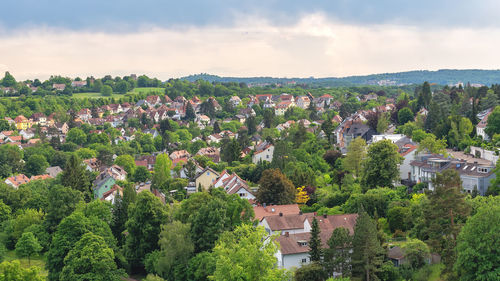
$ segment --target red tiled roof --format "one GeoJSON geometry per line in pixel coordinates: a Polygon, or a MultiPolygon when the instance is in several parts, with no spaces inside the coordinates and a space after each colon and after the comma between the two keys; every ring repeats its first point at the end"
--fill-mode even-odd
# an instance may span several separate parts
{"type": "Polygon", "coordinates": [[[297,204],[291,204],[287,205],[270,205],[265,207],[261,206],[255,206],[254,208],[255,218],[259,220],[259,222],[263,218],[268,216],[272,216],[279,215],[279,213],[283,213],[284,215],[295,214],[299,214],[300,210],[297,204]]]}

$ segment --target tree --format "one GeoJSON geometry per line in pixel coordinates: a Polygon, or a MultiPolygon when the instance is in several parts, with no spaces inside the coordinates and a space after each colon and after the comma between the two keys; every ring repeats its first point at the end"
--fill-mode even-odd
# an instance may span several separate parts
{"type": "Polygon", "coordinates": [[[317,219],[314,217],[312,222],[311,229],[311,236],[309,242],[310,251],[309,252],[310,260],[313,262],[317,262],[321,261],[322,252],[321,245],[320,230],[317,219]]]}
{"type": "Polygon", "coordinates": [[[248,134],[251,135],[252,135],[257,131],[256,126],[257,126],[255,117],[251,116],[246,119],[246,123],[245,121],[248,130],[248,134]]]}
{"type": "Polygon", "coordinates": [[[82,193],[80,191],[58,185],[56,185],[49,190],[48,199],[49,204],[47,208],[47,213],[45,219],[45,223],[50,233],[51,232],[55,231],[58,225],[64,218],[72,213],[76,208],[76,207],[83,199],[82,193]]]}
{"type": "Polygon", "coordinates": [[[85,167],[80,159],[76,154],[72,154],[67,162],[61,178],[61,182],[63,185],[82,192],[85,199],[88,203],[93,197],[93,195],[90,188],[90,184],[85,167]]]}
{"type": "Polygon", "coordinates": [[[445,265],[447,272],[451,272],[456,256],[454,249],[456,245],[456,239],[461,227],[460,220],[466,218],[470,211],[469,207],[464,201],[465,196],[462,192],[461,179],[457,171],[449,169],[437,174],[432,183],[434,187],[434,191],[428,194],[429,200],[429,206],[423,210],[425,225],[423,232],[426,235],[428,244],[431,246],[432,250],[440,254],[445,265]]]}
{"type": "Polygon", "coordinates": [[[213,127],[213,132],[216,133],[220,133],[221,131],[221,129],[218,121],[215,121],[213,127]]]}
{"type": "MultiPolygon", "coordinates": [[[[99,165],[104,166],[111,166],[113,162],[113,153],[112,149],[108,146],[100,146],[97,150],[97,159],[99,163],[99,165]]],[[[105,134],[99,134],[99,136],[106,136],[107,139],[107,135],[105,134]]],[[[110,140],[106,140],[106,143],[110,142],[108,141],[110,140]]]]}
{"type": "Polygon", "coordinates": [[[387,130],[390,123],[389,116],[389,114],[385,113],[384,113],[379,116],[377,124],[376,129],[377,132],[382,134],[387,130]]]}
{"type": "MultiPolygon", "coordinates": [[[[157,262],[156,271],[169,280],[175,279],[179,280],[181,276],[179,273],[186,274],[185,269],[194,251],[194,246],[189,236],[190,232],[190,224],[185,224],[179,221],[172,221],[174,222],[162,226],[162,230],[160,234],[159,244],[161,249],[160,256],[157,262]]],[[[185,280],[185,276],[183,276],[185,280]]]]}
{"type": "Polygon", "coordinates": [[[87,142],[87,136],[84,131],[77,127],[74,127],[69,130],[66,137],[66,141],[76,143],[74,144],[82,145],[87,142]]]}
{"type": "Polygon", "coordinates": [[[271,108],[266,108],[263,112],[263,117],[264,127],[267,128],[271,128],[271,127],[273,124],[275,116],[274,110],[270,109],[271,108]]]}
{"type": "Polygon", "coordinates": [[[127,81],[121,80],[123,81],[118,82],[115,87],[117,92],[121,94],[126,94],[129,88],[129,85],[127,81]]]}
{"type": "Polygon", "coordinates": [[[336,163],[337,159],[341,158],[342,157],[342,153],[340,151],[336,150],[329,150],[324,153],[323,158],[330,166],[334,167],[336,163]]]}
{"type": "Polygon", "coordinates": [[[130,155],[126,154],[118,156],[115,160],[115,164],[124,168],[124,170],[129,174],[127,175],[131,175],[133,174],[136,167],[135,161],[133,157],[130,155]]]}
{"type": "Polygon", "coordinates": [[[27,176],[38,175],[45,173],[46,168],[50,166],[46,159],[44,155],[34,154],[29,157],[27,162],[26,163],[25,168],[26,174],[27,176]]]}
{"type": "Polygon", "coordinates": [[[103,85],[101,89],[101,92],[102,96],[111,96],[113,92],[113,88],[112,90],[111,86],[107,85],[103,85]]]}
{"type": "Polygon", "coordinates": [[[324,270],[322,265],[318,262],[311,262],[313,263],[303,265],[296,270],[294,275],[294,279],[292,280],[299,281],[324,281],[327,275],[324,270]]]}
{"type": "Polygon", "coordinates": [[[427,134],[423,140],[421,141],[416,153],[426,150],[430,153],[437,154],[442,154],[447,155],[446,150],[447,145],[445,139],[436,139],[436,136],[432,134],[427,134]]]}
{"type": "Polygon", "coordinates": [[[497,106],[490,114],[488,117],[486,126],[485,131],[491,139],[495,134],[500,134],[500,106],[497,106]]]}
{"type": "Polygon", "coordinates": [[[387,216],[387,220],[391,232],[395,232],[397,230],[406,231],[408,228],[408,223],[410,220],[410,209],[406,207],[398,206],[394,206],[388,211],[387,216]]]}
{"type": "Polygon", "coordinates": [[[15,78],[7,71],[6,70],[4,77],[1,82],[4,87],[12,87],[16,86],[17,83],[15,78]]]}
{"type": "Polygon", "coordinates": [[[377,234],[378,233],[375,221],[363,210],[361,210],[356,221],[356,225],[354,231],[353,242],[352,265],[353,275],[359,277],[364,277],[364,281],[377,280],[375,275],[379,267],[383,261],[383,255],[384,251],[378,239],[377,234]]]}
{"type": "Polygon", "coordinates": [[[263,172],[260,181],[259,180],[260,187],[256,195],[258,202],[263,203],[280,205],[283,204],[290,204],[294,202],[295,196],[295,189],[292,182],[278,169],[268,169],[263,172]]]}
{"type": "Polygon", "coordinates": [[[225,138],[222,140],[221,149],[221,160],[227,162],[231,165],[233,161],[239,161],[241,154],[241,149],[240,145],[237,140],[238,139],[232,138],[234,139],[225,138]]]}
{"type": "Polygon", "coordinates": [[[480,208],[475,215],[469,218],[458,236],[456,249],[457,253],[457,259],[454,265],[454,269],[461,280],[497,280],[500,276],[500,256],[498,253],[498,246],[500,242],[500,205],[492,205],[494,206],[480,208]]]}
{"type": "Polygon", "coordinates": [[[189,121],[191,121],[195,119],[196,117],[196,115],[192,105],[190,102],[187,102],[185,115],[185,119],[189,121]]]}
{"type": "Polygon", "coordinates": [[[394,182],[399,178],[399,170],[398,166],[403,160],[398,151],[398,147],[389,140],[381,140],[369,146],[366,159],[363,164],[363,173],[362,182],[365,189],[377,187],[392,187],[394,182]]]}
{"type": "Polygon", "coordinates": [[[350,276],[351,272],[351,267],[350,265],[351,257],[352,237],[351,237],[348,229],[342,227],[338,227],[333,231],[331,236],[328,241],[329,248],[325,249],[324,260],[325,267],[329,275],[332,276],[334,272],[341,273],[343,277],[350,276]]]}
{"type": "Polygon", "coordinates": [[[163,153],[158,155],[155,162],[154,168],[154,172],[152,182],[152,188],[164,191],[168,191],[168,183],[171,177],[170,172],[171,166],[172,168],[172,163],[168,155],[163,153]]]}
{"type": "Polygon", "coordinates": [[[0,264],[0,281],[42,281],[47,280],[41,275],[39,267],[33,266],[35,267],[26,268],[21,265],[19,260],[14,260],[12,261],[5,261],[0,264]]]}
{"type": "Polygon", "coordinates": [[[157,248],[159,236],[161,229],[161,225],[167,221],[168,217],[168,213],[166,208],[162,203],[159,198],[155,197],[150,191],[143,191],[138,194],[135,203],[130,204],[128,211],[129,218],[126,224],[126,228],[128,232],[125,245],[125,255],[131,267],[132,272],[137,272],[143,270],[143,261],[146,255],[157,248]]]}
{"type": "Polygon", "coordinates": [[[60,275],[60,281],[87,280],[101,280],[118,281],[125,277],[125,271],[117,269],[117,266],[114,260],[115,256],[113,250],[109,248],[104,239],[101,237],[92,233],[86,233],[81,238],[74,246],[64,260],[64,266],[60,275]]]}
{"type": "Polygon", "coordinates": [[[416,239],[410,239],[405,243],[401,247],[405,255],[405,258],[409,266],[413,269],[419,269],[425,265],[430,253],[429,247],[425,243],[420,240],[416,239]]]}
{"type": "Polygon", "coordinates": [[[151,174],[147,168],[148,167],[142,166],[137,166],[135,170],[134,171],[133,176],[132,178],[134,182],[145,182],[151,178],[151,174]]]}
{"type": "Polygon", "coordinates": [[[361,175],[362,162],[366,155],[366,141],[360,137],[358,137],[353,140],[349,144],[346,156],[344,159],[343,164],[346,170],[351,172],[357,177],[361,175]]]}
{"type": "Polygon", "coordinates": [[[216,241],[223,232],[230,229],[227,206],[222,200],[212,198],[209,202],[204,204],[198,208],[199,211],[193,215],[191,226],[191,231],[190,235],[195,247],[195,253],[198,253],[211,250],[214,246],[216,241]]]}
{"type": "Polygon", "coordinates": [[[404,108],[398,111],[398,123],[401,125],[403,125],[410,121],[413,121],[414,119],[414,115],[410,108],[406,107],[404,107],[404,108]]]}
{"type": "Polygon", "coordinates": [[[25,232],[18,241],[16,245],[16,255],[19,257],[27,257],[28,259],[28,264],[30,267],[30,261],[32,256],[39,253],[42,249],[42,247],[39,243],[37,238],[30,232],[25,232]]]}
{"type": "Polygon", "coordinates": [[[255,228],[248,224],[243,224],[231,232],[225,232],[218,241],[213,251],[216,262],[216,268],[212,278],[217,281],[248,280],[252,280],[256,281],[261,280],[289,280],[289,278],[283,269],[276,268],[276,259],[273,255],[278,251],[278,247],[273,236],[269,241],[265,242],[266,233],[263,227],[259,227],[255,228]]]}

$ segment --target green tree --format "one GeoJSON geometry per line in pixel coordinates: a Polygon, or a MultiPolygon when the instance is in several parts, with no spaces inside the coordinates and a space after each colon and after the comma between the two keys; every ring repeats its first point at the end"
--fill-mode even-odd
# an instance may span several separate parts
{"type": "Polygon", "coordinates": [[[498,246],[500,243],[500,205],[492,205],[494,206],[480,208],[475,215],[469,218],[458,236],[456,251],[457,251],[457,259],[454,265],[454,269],[461,280],[498,280],[500,277],[500,256],[498,253],[498,246]]]}
{"type": "Polygon", "coordinates": [[[111,86],[107,85],[103,85],[100,92],[101,92],[102,96],[111,96],[113,92],[113,88],[112,90],[111,86]]]}
{"type": "Polygon", "coordinates": [[[247,280],[257,281],[260,280],[290,280],[284,270],[276,268],[276,260],[274,256],[278,249],[278,246],[273,238],[265,244],[266,231],[261,227],[256,228],[247,224],[243,224],[231,232],[225,232],[220,238],[213,251],[216,262],[216,269],[211,279],[218,281],[247,280]]]}
{"type": "Polygon", "coordinates": [[[401,125],[403,125],[410,121],[413,121],[414,119],[414,115],[411,109],[407,107],[404,107],[398,111],[398,123],[401,125]]]}
{"type": "Polygon", "coordinates": [[[29,157],[27,162],[26,163],[25,168],[26,174],[27,176],[38,175],[45,173],[46,168],[50,166],[46,159],[44,155],[34,154],[29,157]]]}
{"type": "Polygon", "coordinates": [[[87,136],[84,131],[77,127],[74,127],[69,130],[66,137],[66,141],[76,143],[74,144],[82,145],[86,143],[87,141],[87,136]]]}
{"type": "Polygon", "coordinates": [[[344,168],[348,171],[352,173],[357,177],[361,175],[362,167],[362,162],[366,155],[366,141],[360,137],[358,137],[351,141],[348,147],[346,156],[343,162],[344,168]]]}
{"type": "Polygon", "coordinates": [[[445,139],[436,139],[436,136],[432,134],[427,134],[423,140],[421,141],[416,153],[427,150],[429,153],[438,154],[442,154],[446,155],[446,149],[447,145],[445,139]]]}
{"type": "Polygon", "coordinates": [[[259,180],[260,187],[258,190],[256,195],[258,202],[263,203],[280,205],[281,204],[290,204],[294,202],[295,198],[295,194],[296,190],[292,182],[278,169],[268,169],[263,171],[260,181],[259,180]]]}
{"type": "Polygon", "coordinates": [[[159,236],[161,229],[161,225],[167,221],[168,217],[168,213],[166,208],[162,203],[159,198],[155,197],[150,191],[142,191],[137,196],[136,202],[129,205],[128,212],[129,217],[126,226],[128,232],[125,245],[125,255],[133,272],[137,272],[142,270],[144,266],[143,261],[146,255],[157,248],[159,236]]]}
{"type": "Polygon", "coordinates": [[[133,174],[136,167],[135,161],[133,157],[130,155],[126,154],[118,156],[115,160],[115,164],[124,168],[125,171],[130,175],[132,175],[133,174]]]}
{"type": "Polygon", "coordinates": [[[12,210],[11,207],[5,204],[1,198],[0,200],[0,224],[1,224],[6,221],[10,219],[11,217],[12,210]]]}
{"type": "Polygon", "coordinates": [[[253,135],[257,130],[256,127],[257,125],[255,117],[251,116],[247,118],[245,123],[246,123],[247,128],[248,132],[249,135],[253,135]]]}
{"type": "Polygon", "coordinates": [[[366,281],[373,280],[377,280],[375,275],[383,261],[383,255],[384,251],[378,239],[377,234],[378,233],[375,221],[363,210],[361,210],[357,219],[353,237],[352,270],[354,276],[361,277],[366,281]]]}
{"type": "Polygon", "coordinates": [[[398,152],[398,147],[389,140],[382,140],[369,146],[366,159],[363,164],[363,173],[362,182],[365,189],[377,187],[392,187],[394,182],[399,178],[399,169],[398,165],[402,162],[402,158],[398,152]]]}
{"type": "Polygon", "coordinates": [[[186,270],[185,269],[194,251],[194,246],[189,236],[190,232],[190,225],[177,221],[173,221],[173,222],[163,226],[160,235],[159,244],[161,248],[160,257],[157,262],[156,269],[158,273],[170,280],[174,279],[178,280],[182,278],[185,279],[186,270]]]}
{"type": "Polygon", "coordinates": [[[192,121],[196,118],[196,114],[191,103],[189,102],[187,102],[185,115],[185,119],[189,121],[192,121]]]}
{"type": "Polygon", "coordinates": [[[492,111],[488,117],[487,121],[487,125],[485,129],[485,131],[491,139],[495,134],[499,134],[500,132],[500,106],[496,106],[494,110],[492,111]]]}
{"type": "Polygon", "coordinates": [[[41,274],[39,268],[34,266],[29,268],[22,267],[19,260],[15,260],[11,261],[5,261],[0,264],[0,281],[44,281],[45,279],[41,274]]]}
{"type": "Polygon", "coordinates": [[[12,87],[16,86],[17,83],[15,78],[7,71],[6,71],[3,79],[2,80],[2,85],[5,87],[12,87]]]}
{"type": "Polygon", "coordinates": [[[137,166],[134,171],[132,178],[133,181],[136,182],[145,182],[151,178],[151,174],[147,168],[148,167],[142,166],[137,166]]]}
{"type": "Polygon", "coordinates": [[[387,214],[387,222],[389,223],[389,227],[391,232],[395,232],[397,230],[405,231],[408,229],[409,225],[408,226],[410,219],[411,221],[410,214],[410,209],[406,207],[400,206],[392,206],[394,207],[390,208],[387,214]]]}
{"type": "Polygon", "coordinates": [[[324,270],[322,265],[318,262],[311,262],[313,263],[303,265],[296,270],[294,276],[294,280],[297,281],[324,281],[326,277],[326,274],[324,270]]]}
{"type": "Polygon", "coordinates": [[[85,233],[69,253],[64,260],[64,266],[60,275],[60,281],[87,280],[103,280],[116,281],[123,280],[122,278],[126,276],[124,271],[117,269],[114,252],[108,246],[103,238],[92,233],[85,233]]]}
{"type": "Polygon", "coordinates": [[[240,160],[241,152],[241,148],[236,138],[231,139],[227,138],[222,139],[221,148],[221,160],[227,162],[231,165],[233,161],[238,161],[240,160]]]}
{"type": "Polygon", "coordinates": [[[31,263],[31,257],[38,253],[42,250],[42,246],[39,243],[37,238],[30,232],[25,232],[18,241],[16,245],[16,255],[19,257],[27,257],[28,259],[28,264],[30,267],[31,263]]]}
{"type": "Polygon", "coordinates": [[[47,208],[47,214],[45,218],[45,223],[50,233],[51,232],[55,231],[58,225],[64,218],[72,213],[76,208],[76,207],[83,199],[82,193],[80,191],[58,185],[56,185],[49,190],[48,199],[49,204],[47,208]]]}
{"type": "Polygon", "coordinates": [[[387,130],[390,123],[389,116],[389,114],[384,113],[382,114],[381,114],[379,118],[378,118],[376,130],[377,132],[382,134],[387,130]]]}
{"type": "Polygon", "coordinates": [[[405,243],[401,247],[405,255],[405,258],[409,266],[414,269],[418,269],[422,267],[426,264],[426,260],[429,258],[430,252],[429,247],[425,243],[420,240],[416,239],[410,239],[405,243]]]}
{"type": "Polygon", "coordinates": [[[9,177],[13,173],[21,172],[22,168],[24,164],[23,157],[23,152],[18,146],[8,144],[0,146],[0,164],[0,177],[9,177]]]}
{"type": "Polygon", "coordinates": [[[115,87],[117,92],[121,94],[126,94],[129,88],[129,83],[128,85],[127,81],[121,80],[123,81],[118,82],[115,87]]]}
{"type": "Polygon", "coordinates": [[[456,256],[454,249],[456,245],[456,239],[461,228],[460,219],[466,218],[470,210],[464,199],[465,195],[461,191],[462,189],[460,177],[457,170],[446,170],[441,174],[438,173],[433,180],[434,191],[429,193],[429,206],[424,211],[425,228],[423,231],[428,239],[427,242],[431,246],[432,250],[440,254],[445,265],[447,272],[451,272],[456,256]]]}
{"type": "Polygon", "coordinates": [[[325,268],[330,276],[335,272],[340,273],[345,277],[350,276],[351,272],[351,264],[350,266],[351,257],[352,237],[351,237],[348,229],[342,227],[338,227],[333,231],[331,236],[328,241],[329,248],[325,249],[324,262],[325,268]]]}
{"type": "Polygon", "coordinates": [[[309,252],[310,260],[313,262],[317,262],[321,261],[322,253],[321,243],[320,232],[321,231],[319,227],[317,219],[314,216],[311,226],[311,236],[309,242],[310,251],[309,252]]]}
{"type": "Polygon", "coordinates": [[[73,153],[67,162],[61,178],[61,182],[63,185],[82,192],[86,201],[90,201],[93,197],[92,193],[90,189],[90,182],[87,176],[85,167],[80,159],[77,155],[74,154],[73,153]]]}
{"type": "Polygon", "coordinates": [[[156,157],[156,161],[154,167],[154,172],[152,182],[152,188],[164,191],[168,191],[168,183],[171,177],[170,170],[172,166],[172,162],[167,154],[160,154],[156,157]]]}

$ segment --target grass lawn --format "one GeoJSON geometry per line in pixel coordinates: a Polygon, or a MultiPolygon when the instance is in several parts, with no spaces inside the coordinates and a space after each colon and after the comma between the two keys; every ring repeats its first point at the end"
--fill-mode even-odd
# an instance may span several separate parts
{"type": "MultiPolygon", "coordinates": [[[[47,276],[48,272],[45,268],[45,257],[43,256],[39,256],[39,255],[31,258],[31,263],[30,261],[31,266],[36,266],[40,268],[42,276],[47,276]]],[[[21,265],[23,268],[27,268],[31,267],[28,264],[28,259],[26,258],[18,258],[15,253],[15,251],[7,251],[4,258],[4,261],[20,260],[21,265]]]]}
{"type": "Polygon", "coordinates": [[[145,87],[137,87],[139,88],[135,88],[130,92],[128,93],[148,93],[163,94],[165,93],[165,89],[163,88],[145,87]]]}

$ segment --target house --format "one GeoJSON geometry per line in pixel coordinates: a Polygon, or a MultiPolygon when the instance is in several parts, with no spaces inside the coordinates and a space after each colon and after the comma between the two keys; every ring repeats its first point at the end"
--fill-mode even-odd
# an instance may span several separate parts
{"type": "Polygon", "coordinates": [[[372,135],[371,142],[371,143],[375,143],[382,140],[390,140],[393,144],[406,136],[402,134],[383,134],[381,135],[372,135]]]}
{"type": "Polygon", "coordinates": [[[195,176],[195,183],[197,188],[200,187],[204,190],[208,190],[211,186],[213,186],[215,180],[219,177],[219,173],[209,167],[207,167],[200,173],[195,176]]]}
{"type": "Polygon", "coordinates": [[[115,184],[110,190],[103,193],[101,198],[99,199],[103,201],[108,201],[114,204],[115,198],[119,195],[123,197],[123,189],[119,186],[115,184]]]}
{"type": "Polygon", "coordinates": [[[12,176],[7,178],[4,182],[9,185],[17,189],[20,185],[28,183],[30,180],[27,176],[23,174],[19,174],[19,175],[12,176]]]}
{"type": "Polygon", "coordinates": [[[233,107],[236,107],[240,105],[241,101],[241,99],[237,96],[233,96],[229,99],[228,103],[229,101],[233,107]]]}
{"type": "Polygon", "coordinates": [[[126,180],[127,174],[127,172],[121,167],[117,165],[112,165],[112,166],[105,169],[98,177],[104,177],[104,175],[108,175],[112,177],[116,180],[120,180],[122,181],[126,180]]]}
{"type": "Polygon", "coordinates": [[[14,136],[12,135],[8,137],[3,141],[8,142],[15,143],[20,142],[24,139],[23,138],[22,136],[14,136]]]}
{"type": "Polygon", "coordinates": [[[219,148],[213,147],[204,147],[206,148],[202,148],[195,154],[198,155],[205,156],[209,158],[215,163],[216,163],[220,162],[220,152],[219,148]]]}
{"type": "Polygon", "coordinates": [[[136,166],[143,166],[147,168],[149,170],[153,170],[155,162],[156,162],[156,157],[153,155],[147,155],[139,157],[136,161],[135,159],[136,166]]]}
{"type": "Polygon", "coordinates": [[[418,146],[414,144],[405,144],[404,146],[400,147],[398,151],[403,158],[403,162],[399,165],[400,179],[403,180],[411,180],[411,169],[412,169],[410,164],[415,158],[415,156],[418,146]]]}
{"type": "Polygon", "coordinates": [[[395,267],[398,267],[406,263],[405,255],[404,254],[402,249],[398,246],[391,247],[388,251],[387,257],[392,261],[395,267]]]}
{"type": "Polygon", "coordinates": [[[54,167],[50,167],[46,168],[45,172],[50,176],[53,178],[56,178],[58,174],[60,174],[63,170],[58,166],[52,166],[54,167]]]}
{"type": "Polygon", "coordinates": [[[229,174],[225,169],[214,183],[214,187],[220,187],[224,189],[228,194],[237,194],[241,198],[247,199],[250,203],[254,203],[256,198],[245,180],[241,179],[236,173],[229,174]]]}
{"type": "Polygon", "coordinates": [[[16,126],[17,129],[20,130],[25,130],[31,127],[32,123],[25,117],[23,115],[19,115],[14,119],[16,126]]]}
{"type": "Polygon", "coordinates": [[[189,158],[190,156],[189,152],[186,150],[179,150],[172,152],[169,156],[171,160],[174,160],[184,158],[189,158]]]}
{"type": "Polygon", "coordinates": [[[91,172],[98,171],[98,169],[99,167],[97,158],[90,158],[92,159],[87,159],[83,160],[83,162],[86,167],[85,166],[86,170],[87,170],[91,172]]]}
{"type": "Polygon", "coordinates": [[[150,107],[154,107],[162,102],[161,101],[161,100],[159,96],[148,96],[145,101],[146,104],[150,107]]]}
{"type": "MultiPolygon", "coordinates": [[[[486,127],[488,123],[488,118],[491,113],[493,110],[493,108],[490,108],[492,109],[487,110],[486,114],[482,115],[485,116],[481,118],[479,123],[476,126],[476,133],[479,137],[480,136],[485,140],[490,140],[490,136],[485,132],[486,127]]],[[[479,116],[481,116],[480,113],[479,116]]]]}
{"type": "Polygon", "coordinates": [[[63,123],[55,123],[54,125],[58,130],[61,133],[65,135],[66,135],[69,130],[69,127],[67,123],[65,122],[63,123]]]}
{"type": "Polygon", "coordinates": [[[309,253],[310,249],[308,245],[310,238],[310,227],[313,219],[316,218],[320,229],[320,236],[322,244],[322,248],[328,248],[327,242],[333,231],[337,228],[342,227],[347,229],[352,236],[358,214],[327,215],[317,216],[313,214],[298,214],[289,219],[287,215],[267,217],[261,221],[267,220],[275,229],[281,229],[281,235],[277,238],[280,248],[275,255],[277,259],[277,264],[279,268],[289,269],[310,263],[309,253]],[[303,220],[303,229],[297,228],[303,220]]]}
{"type": "Polygon", "coordinates": [[[33,123],[42,126],[46,126],[47,124],[47,117],[42,113],[36,113],[32,114],[31,118],[33,121],[33,123]]]}
{"type": "Polygon", "coordinates": [[[491,183],[496,176],[494,172],[495,166],[491,164],[468,163],[463,160],[458,160],[434,154],[418,154],[413,161],[410,162],[411,170],[411,179],[417,183],[423,182],[428,184],[430,190],[434,190],[432,180],[436,175],[436,173],[441,173],[447,169],[453,169],[458,172],[462,181],[463,192],[472,193],[476,190],[480,196],[484,196],[486,193],[491,183]]]}
{"type": "Polygon", "coordinates": [[[75,88],[79,88],[83,87],[87,85],[87,81],[73,81],[71,84],[71,86],[75,88]]]}
{"type": "Polygon", "coordinates": [[[310,97],[304,96],[299,96],[296,100],[296,102],[295,102],[297,106],[303,109],[305,109],[309,108],[311,102],[309,98],[310,97]]]}
{"type": "Polygon", "coordinates": [[[293,101],[283,101],[281,102],[275,106],[275,115],[279,116],[283,116],[288,109],[296,105],[295,104],[293,101]]]}
{"type": "Polygon", "coordinates": [[[103,174],[99,175],[97,179],[94,181],[93,188],[94,198],[99,199],[103,198],[103,196],[106,192],[110,191],[115,184],[116,183],[116,179],[109,175],[110,174],[103,174]]]}
{"type": "Polygon", "coordinates": [[[376,132],[376,131],[371,128],[367,125],[362,123],[354,123],[348,127],[345,131],[345,133],[343,136],[344,143],[344,147],[348,147],[351,141],[358,137],[360,137],[366,141],[368,142],[376,132]]]}
{"type": "Polygon", "coordinates": [[[24,129],[19,131],[19,135],[23,137],[22,138],[27,140],[33,138],[35,136],[35,132],[33,130],[29,129],[24,130],[24,129]]]}
{"type": "Polygon", "coordinates": [[[271,216],[275,216],[280,214],[280,213],[284,215],[297,215],[301,212],[297,204],[279,205],[270,205],[262,204],[264,205],[260,205],[253,207],[255,216],[255,219],[259,221],[260,222],[264,217],[271,216]]]}
{"type": "Polygon", "coordinates": [[[54,178],[47,174],[42,174],[44,175],[37,175],[31,176],[30,181],[39,180],[44,180],[52,178],[54,178]]]}
{"type": "Polygon", "coordinates": [[[272,162],[274,150],[274,145],[266,142],[263,142],[266,144],[263,146],[259,146],[257,151],[256,149],[252,157],[252,163],[256,164],[262,161],[272,162]]]}
{"type": "Polygon", "coordinates": [[[204,115],[198,115],[195,120],[200,128],[200,129],[204,129],[210,122],[210,118],[208,116],[204,115]]]}
{"type": "Polygon", "coordinates": [[[63,91],[65,89],[66,85],[64,84],[53,83],[52,88],[58,91],[63,91]]]}
{"type": "Polygon", "coordinates": [[[332,119],[331,121],[334,123],[340,124],[340,122],[341,124],[343,120],[341,116],[339,115],[335,115],[332,119]]]}

